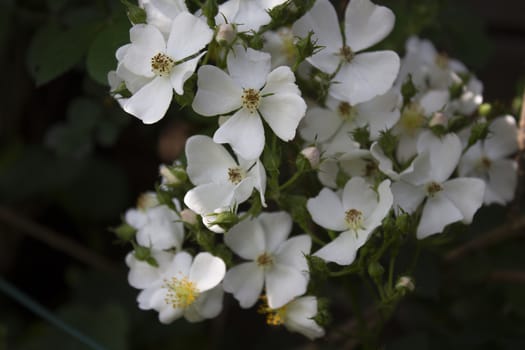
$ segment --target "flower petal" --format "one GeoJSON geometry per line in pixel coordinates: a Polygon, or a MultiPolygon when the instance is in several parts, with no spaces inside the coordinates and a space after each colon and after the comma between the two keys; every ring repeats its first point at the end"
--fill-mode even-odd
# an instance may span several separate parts
{"type": "Polygon", "coordinates": [[[415,186],[411,184],[401,181],[392,183],[391,189],[393,194],[394,204],[395,209],[400,208],[404,211],[410,214],[415,212],[418,207],[423,201],[426,195],[426,192],[424,186],[415,186]]]}
{"type": "Polygon", "coordinates": [[[346,231],[341,233],[338,237],[331,242],[327,244],[315,253],[314,255],[326,261],[334,262],[340,265],[350,265],[355,259],[358,250],[366,241],[367,236],[358,241],[358,235],[354,232],[346,231]]]}
{"type": "Polygon", "coordinates": [[[188,12],[182,12],[174,18],[167,44],[167,54],[176,61],[184,59],[202,50],[213,38],[213,32],[204,21],[188,12]]]}
{"type": "Polygon", "coordinates": [[[310,254],[311,246],[311,240],[310,236],[303,234],[304,235],[295,236],[287,240],[280,245],[277,250],[274,254],[275,263],[293,267],[299,271],[308,272],[308,265],[304,255],[310,254]]]}
{"type": "Polygon", "coordinates": [[[338,231],[342,231],[346,229],[347,225],[344,218],[344,209],[342,205],[342,202],[338,195],[328,188],[323,188],[317,197],[311,198],[307,201],[307,208],[314,222],[325,228],[338,231]]]}
{"type": "Polygon", "coordinates": [[[224,291],[221,284],[220,285],[208,291],[201,294],[200,296],[191,307],[193,306],[198,314],[202,317],[208,319],[213,318],[219,315],[222,310],[223,306],[223,301],[224,291]]]}
{"type": "Polygon", "coordinates": [[[455,133],[450,133],[444,136],[440,137],[435,136],[431,131],[424,131],[418,138],[417,148],[419,153],[429,152],[431,168],[432,168],[431,175],[432,180],[441,183],[447,180],[451,175],[458,164],[462,151],[462,146],[459,138],[455,133]]]}
{"type": "Polygon", "coordinates": [[[292,218],[287,212],[281,211],[282,212],[265,213],[261,213],[258,218],[260,224],[263,230],[265,238],[265,247],[266,252],[274,252],[286,239],[289,235],[292,229],[292,218]]]}
{"type": "Polygon", "coordinates": [[[398,55],[392,51],[376,51],[357,54],[350,63],[343,64],[334,79],[334,83],[330,87],[329,93],[335,98],[348,101],[353,105],[367,101],[378,95],[384,94],[391,88],[399,70],[400,62],[398,55]]]}
{"type": "Polygon", "coordinates": [[[189,178],[193,184],[200,185],[210,183],[226,183],[229,181],[228,174],[228,169],[238,166],[233,158],[222,145],[215,143],[210,137],[202,135],[194,135],[187,140],[186,144],[187,172],[189,178]]]}
{"type": "Polygon", "coordinates": [[[434,234],[441,233],[445,227],[449,224],[463,219],[463,215],[447,197],[443,195],[438,194],[433,197],[429,197],[423,209],[419,224],[417,230],[416,235],[418,239],[423,239],[434,234]]]}
{"type": "Polygon", "coordinates": [[[285,141],[291,141],[295,136],[296,130],[300,120],[304,117],[306,110],[306,104],[300,96],[293,94],[277,94],[269,96],[263,98],[259,110],[262,116],[269,125],[273,132],[281,139],[285,141]]]}
{"type": "Polygon", "coordinates": [[[391,32],[394,26],[395,16],[391,10],[385,7],[376,5],[368,0],[351,0],[346,9],[345,14],[345,34],[346,44],[355,52],[368,48],[382,40],[391,32]]]}
{"type": "Polygon", "coordinates": [[[166,43],[162,34],[155,26],[144,24],[136,24],[130,30],[130,38],[132,45],[128,48],[122,61],[128,70],[138,75],[149,77],[153,77],[154,75],[151,65],[151,58],[159,53],[165,53],[166,49],[166,43]]]}
{"type": "Polygon", "coordinates": [[[184,85],[187,80],[192,76],[200,59],[205,53],[204,52],[192,59],[187,61],[180,64],[175,65],[172,69],[170,75],[170,81],[174,90],[175,90],[178,95],[184,95],[184,85]]]}
{"type": "Polygon", "coordinates": [[[518,167],[517,162],[511,159],[501,159],[492,161],[489,171],[489,179],[486,191],[490,191],[498,196],[491,200],[487,196],[487,192],[485,195],[485,204],[490,204],[493,202],[504,205],[511,201],[514,197],[515,191],[517,184],[517,179],[518,175],[517,170],[518,167]]]}
{"type": "Polygon", "coordinates": [[[197,83],[198,89],[192,104],[192,108],[199,114],[205,116],[211,116],[228,113],[242,106],[242,96],[243,92],[241,87],[237,85],[231,77],[221,70],[214,66],[206,65],[199,68],[198,73],[198,78],[197,83]]]}
{"type": "Polygon", "coordinates": [[[235,82],[244,88],[252,88],[258,90],[262,88],[265,83],[271,68],[271,58],[270,54],[263,52],[254,50],[250,48],[246,49],[239,45],[234,47],[232,51],[228,54],[227,61],[228,72],[235,82]]]}
{"type": "Polygon", "coordinates": [[[378,203],[378,195],[362,177],[356,177],[358,176],[352,178],[345,184],[342,197],[343,209],[346,211],[351,209],[355,209],[361,212],[364,218],[368,217],[374,210],[378,203]]]}
{"type": "Polygon", "coordinates": [[[224,238],[225,244],[241,257],[248,260],[254,260],[261,254],[266,251],[266,236],[263,227],[257,219],[246,219],[232,227],[226,234],[224,238]]]}
{"type": "Polygon", "coordinates": [[[485,184],[483,180],[476,178],[456,178],[443,183],[443,195],[447,197],[459,210],[463,216],[463,223],[470,224],[476,211],[480,208],[483,203],[485,188],[485,184]]]}
{"type": "Polygon", "coordinates": [[[242,308],[251,308],[257,301],[262,291],[264,282],[264,275],[263,270],[258,267],[255,262],[250,262],[248,263],[243,263],[233,267],[227,272],[223,283],[223,287],[226,292],[233,293],[234,297],[238,300],[242,308]]]}
{"type": "Polygon", "coordinates": [[[308,282],[308,279],[303,272],[282,264],[274,264],[272,268],[266,271],[265,282],[266,295],[267,297],[269,307],[273,309],[280,308],[295,298],[305,293],[308,282]]]}
{"type": "Polygon", "coordinates": [[[214,211],[225,207],[229,207],[233,204],[235,191],[235,187],[233,184],[225,183],[210,183],[206,184],[200,185],[187,192],[184,198],[184,202],[188,208],[189,208],[199,215],[206,215],[216,212],[214,211]]]}
{"type": "Polygon", "coordinates": [[[229,143],[234,151],[244,159],[253,160],[259,158],[264,148],[265,138],[263,125],[261,120],[257,113],[251,113],[246,109],[242,108],[217,129],[214,135],[213,140],[218,143],[229,143]]]}
{"type": "Polygon", "coordinates": [[[297,332],[302,334],[311,340],[324,336],[325,332],[324,329],[317,324],[314,319],[318,312],[318,308],[317,299],[312,296],[307,296],[298,298],[288,304],[286,308],[286,314],[284,324],[287,329],[293,332],[297,332]]]}
{"type": "Polygon", "coordinates": [[[124,103],[123,108],[126,112],[142,120],[143,124],[151,124],[155,123],[164,117],[170,105],[173,94],[173,89],[169,80],[165,77],[158,76],[135,93],[124,103]]]}
{"type": "Polygon", "coordinates": [[[299,129],[301,137],[307,141],[312,142],[324,142],[335,134],[342,124],[341,118],[334,112],[328,109],[317,107],[307,108],[305,117],[301,122],[299,129]]]}
{"type": "Polygon", "coordinates": [[[516,124],[516,120],[511,116],[507,115],[496,119],[489,126],[490,133],[484,142],[484,147],[489,158],[494,159],[502,158],[510,156],[518,150],[518,130],[516,124]]]}
{"type": "Polygon", "coordinates": [[[201,252],[195,256],[188,277],[190,281],[194,282],[196,287],[200,292],[204,292],[213,288],[219,284],[224,278],[226,271],[226,266],[223,260],[206,252],[201,252]]]}

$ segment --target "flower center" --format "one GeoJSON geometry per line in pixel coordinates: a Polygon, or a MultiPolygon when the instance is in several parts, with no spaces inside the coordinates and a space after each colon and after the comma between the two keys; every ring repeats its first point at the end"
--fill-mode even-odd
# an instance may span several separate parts
{"type": "Polygon", "coordinates": [[[430,182],[432,183],[427,184],[427,192],[429,197],[433,197],[439,192],[443,190],[443,188],[440,183],[434,182],[430,182]]]}
{"type": "Polygon", "coordinates": [[[412,135],[419,129],[423,126],[426,120],[424,116],[423,108],[417,103],[411,103],[404,108],[400,120],[400,122],[404,130],[408,133],[412,135]]]}
{"type": "Polygon", "coordinates": [[[445,53],[441,53],[435,56],[435,63],[439,68],[443,69],[447,69],[447,68],[449,64],[449,58],[447,54],[445,53]]]}
{"type": "Polygon", "coordinates": [[[272,264],[273,266],[273,260],[272,256],[265,252],[257,258],[257,262],[258,266],[263,267],[270,267],[272,264]]]}
{"type": "Polygon", "coordinates": [[[347,223],[350,229],[356,232],[360,229],[364,229],[363,224],[363,216],[362,212],[356,209],[350,209],[345,212],[345,220],[347,223]]]}
{"type": "Polygon", "coordinates": [[[230,182],[235,185],[239,183],[243,180],[244,176],[244,172],[241,168],[237,167],[232,167],[234,168],[228,168],[228,177],[230,182]]]}
{"type": "Polygon", "coordinates": [[[374,162],[370,160],[369,159],[366,163],[364,174],[365,177],[370,177],[377,173],[378,169],[378,165],[374,162]]]}
{"type": "Polygon", "coordinates": [[[175,61],[170,57],[162,53],[157,54],[151,58],[151,66],[153,73],[154,73],[159,76],[168,76],[171,72],[172,69],[175,65],[175,61]]]}
{"type": "Polygon", "coordinates": [[[351,48],[348,46],[343,46],[340,50],[339,54],[343,60],[349,63],[354,59],[355,55],[351,48]]]}
{"type": "Polygon", "coordinates": [[[265,296],[260,297],[264,302],[264,304],[260,305],[257,311],[261,314],[266,315],[266,324],[274,326],[282,325],[285,321],[286,317],[287,305],[285,305],[277,309],[272,309],[268,306],[267,301],[267,297],[265,296]]]}
{"type": "Polygon", "coordinates": [[[198,297],[199,293],[194,283],[185,278],[179,279],[174,277],[170,280],[165,280],[164,288],[168,289],[168,291],[165,298],[165,302],[172,305],[173,308],[185,308],[193,304],[198,297]]]}
{"type": "Polygon", "coordinates": [[[243,89],[242,102],[243,100],[243,107],[244,107],[250,111],[250,113],[254,113],[256,111],[260,104],[260,96],[259,91],[256,90],[251,88],[247,88],[249,89],[243,89]]]}
{"type": "Polygon", "coordinates": [[[354,119],[357,114],[356,110],[347,102],[341,102],[338,106],[337,110],[339,115],[342,120],[346,121],[350,121],[354,119]]]}
{"type": "Polygon", "coordinates": [[[481,164],[484,168],[488,169],[490,168],[492,163],[490,159],[486,157],[482,157],[481,160],[481,164]]]}

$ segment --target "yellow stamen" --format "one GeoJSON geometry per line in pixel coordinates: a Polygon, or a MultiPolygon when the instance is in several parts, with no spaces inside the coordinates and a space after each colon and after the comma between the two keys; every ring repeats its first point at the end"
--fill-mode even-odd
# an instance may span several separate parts
{"type": "Polygon", "coordinates": [[[166,304],[171,304],[175,308],[185,308],[193,304],[198,297],[199,293],[194,283],[190,281],[185,277],[181,279],[174,277],[170,280],[165,280],[164,288],[168,289],[165,300],[166,304]]]}

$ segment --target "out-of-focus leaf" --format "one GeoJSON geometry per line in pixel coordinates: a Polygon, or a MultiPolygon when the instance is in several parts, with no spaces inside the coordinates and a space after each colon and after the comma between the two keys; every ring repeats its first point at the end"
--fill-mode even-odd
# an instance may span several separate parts
{"type": "Polygon", "coordinates": [[[0,325],[0,350],[7,350],[7,329],[4,325],[0,325]]]}
{"type": "Polygon", "coordinates": [[[129,41],[129,22],[124,16],[110,23],[101,31],[97,35],[89,49],[87,57],[87,71],[94,80],[104,85],[108,85],[107,78],[107,73],[111,70],[116,69],[117,61],[115,57],[115,53],[118,48],[129,41]]]}
{"type": "Polygon", "coordinates": [[[61,10],[66,6],[69,1],[70,0],[47,0],[46,2],[48,7],[51,11],[52,12],[58,12],[61,10]]]}
{"type": "Polygon", "coordinates": [[[428,350],[428,339],[426,335],[419,333],[414,333],[416,334],[411,334],[400,338],[395,340],[386,346],[386,350],[428,350]]]}
{"type": "Polygon", "coordinates": [[[49,24],[40,28],[33,38],[27,53],[27,65],[30,73],[38,86],[42,85],[51,81],[74,67],[82,58],[86,53],[91,42],[99,27],[99,23],[88,23],[64,30],[53,24],[49,24]]]}

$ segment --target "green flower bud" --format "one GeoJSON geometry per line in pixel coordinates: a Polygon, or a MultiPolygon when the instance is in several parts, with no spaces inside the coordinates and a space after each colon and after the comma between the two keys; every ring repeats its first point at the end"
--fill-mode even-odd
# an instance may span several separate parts
{"type": "Polygon", "coordinates": [[[114,229],[112,229],[112,232],[114,232],[118,238],[124,241],[129,241],[133,239],[135,235],[137,230],[133,227],[126,223],[124,223],[114,229]]]}
{"type": "Polygon", "coordinates": [[[382,276],[384,272],[384,269],[379,262],[375,261],[371,263],[370,263],[368,267],[368,273],[373,279],[378,278],[382,276]]]}

